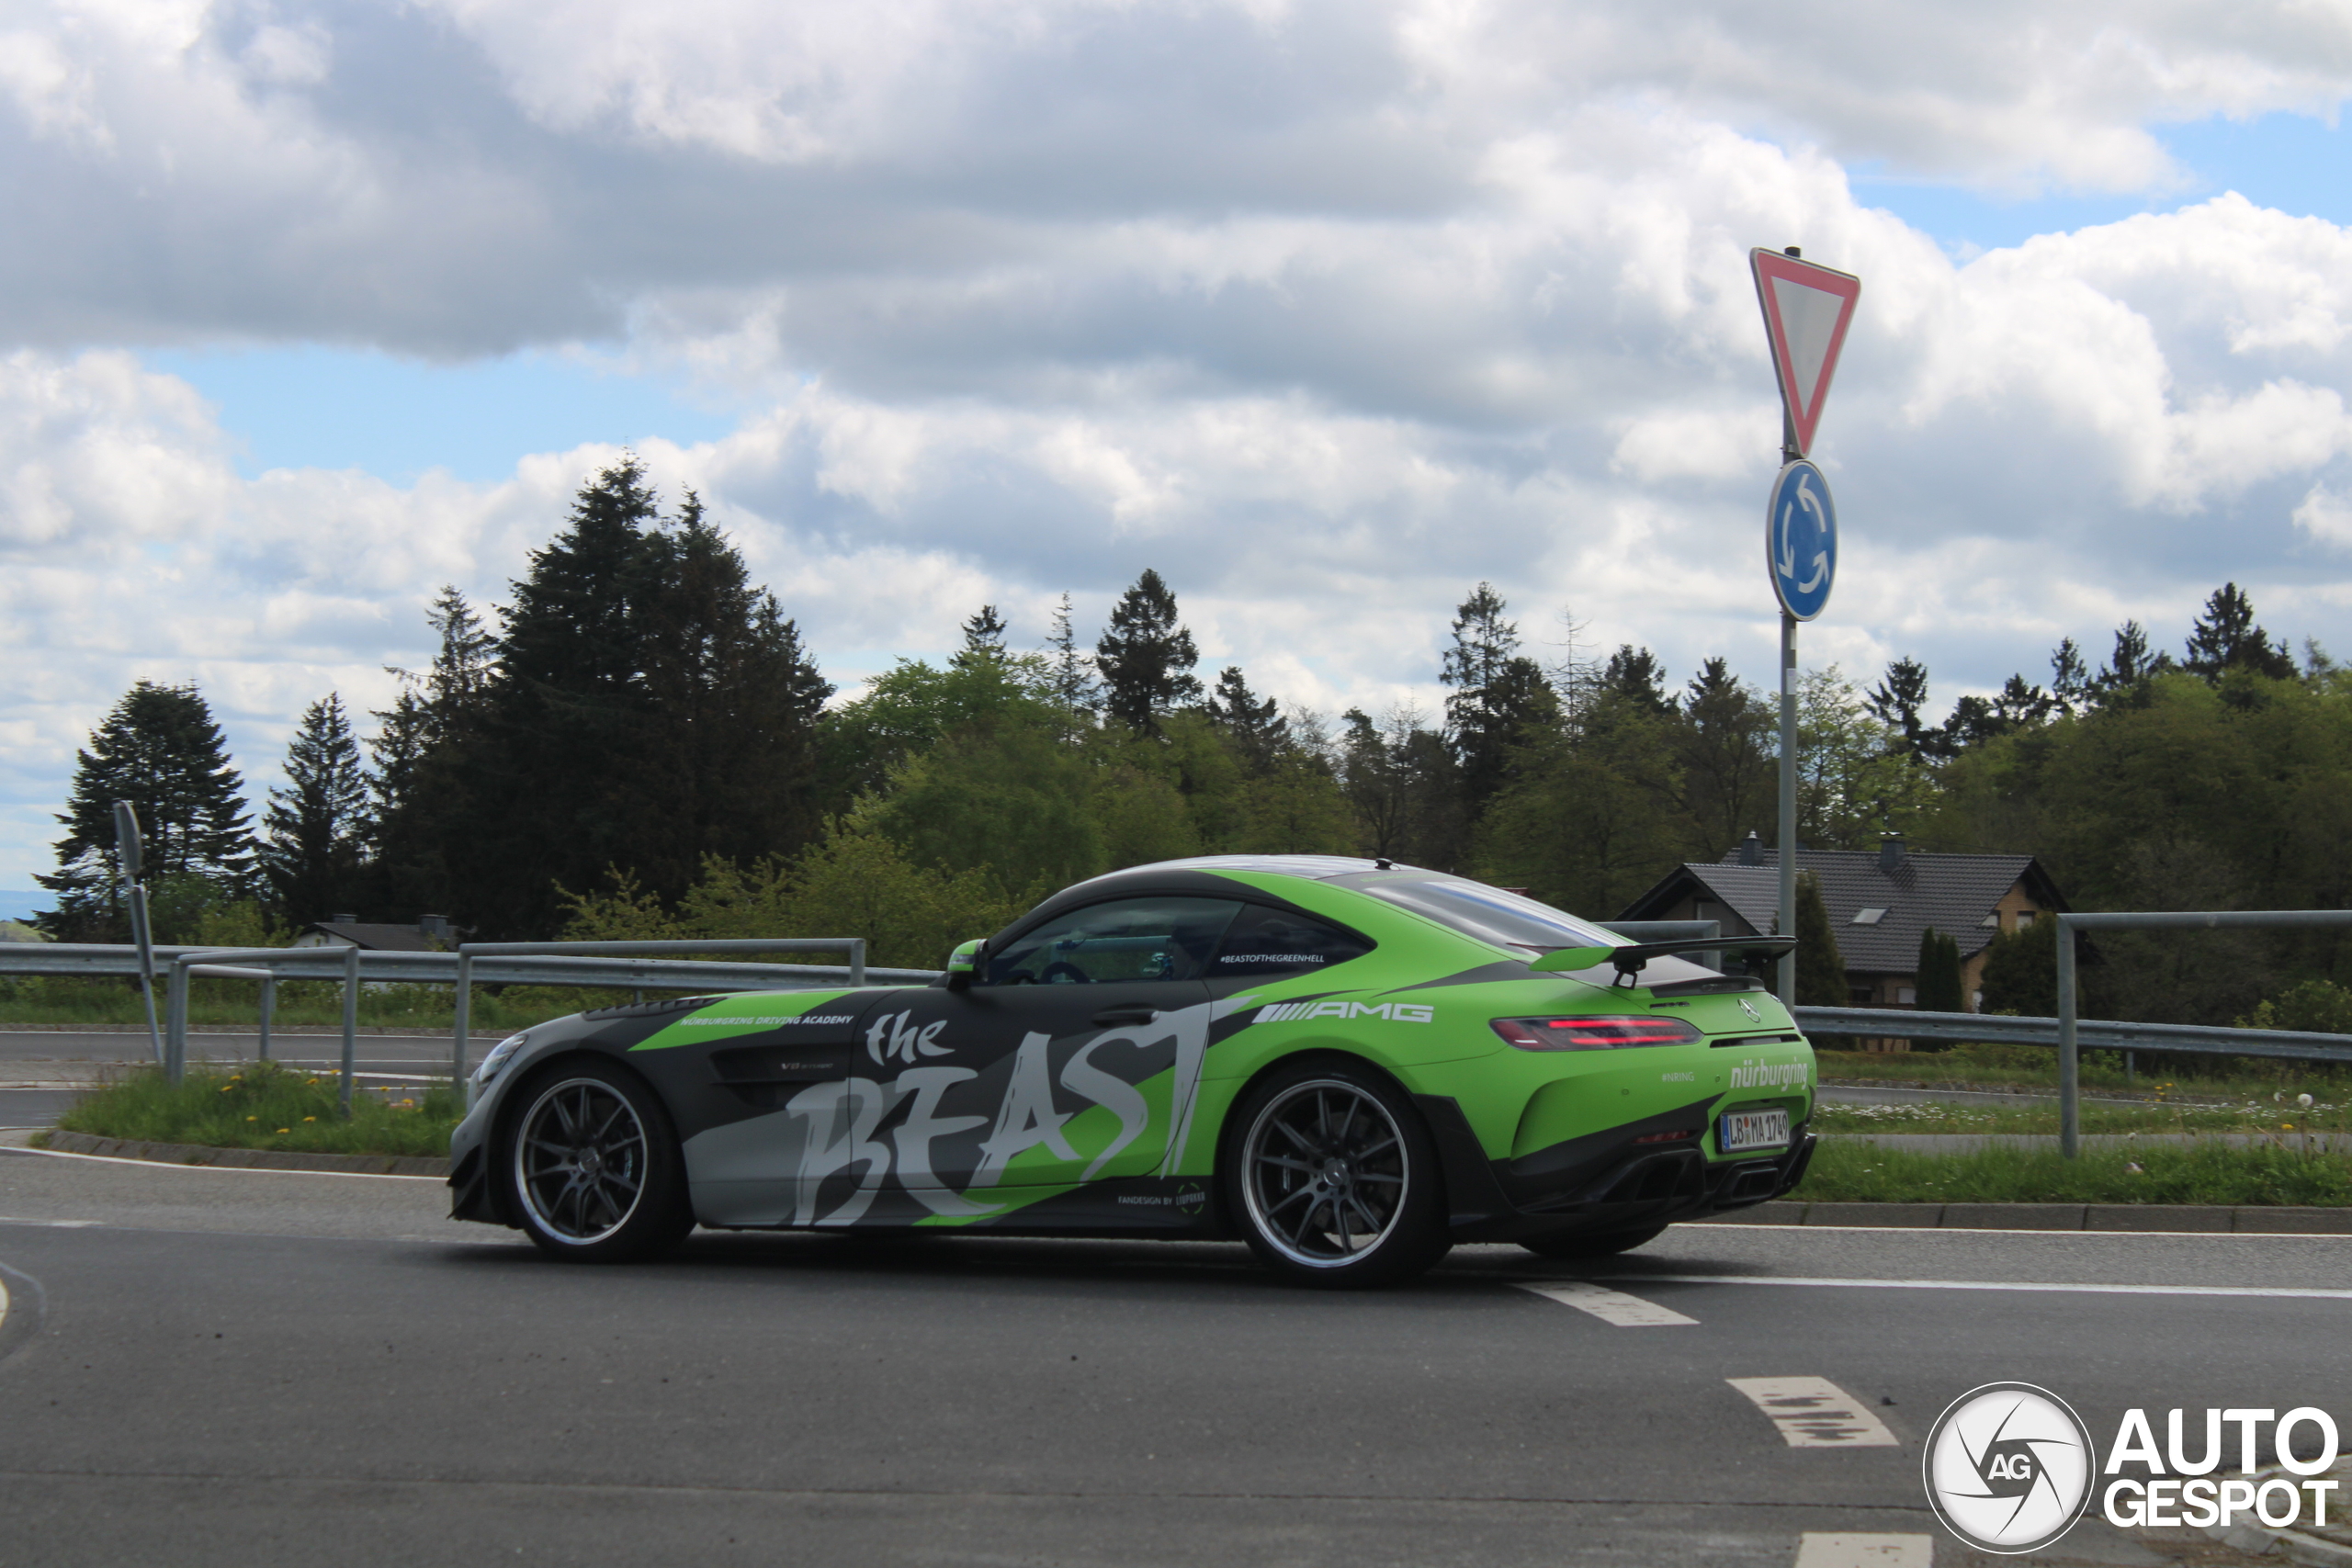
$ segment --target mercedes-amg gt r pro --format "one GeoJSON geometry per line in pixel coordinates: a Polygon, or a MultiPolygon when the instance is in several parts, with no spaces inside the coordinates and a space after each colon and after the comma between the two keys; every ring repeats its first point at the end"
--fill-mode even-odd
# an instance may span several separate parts
{"type": "Polygon", "coordinates": [[[1551,1257],[1595,1256],[1642,1245],[1672,1222],[1761,1202],[1793,1187],[1810,1156],[1815,1056],[1785,1010],[1755,980],[1673,955],[1697,948],[1785,951],[1789,939],[1636,944],[1539,902],[1461,877],[1358,859],[1222,855],[1131,868],[1065,889],[995,936],[961,946],[932,985],[735,994],[602,1009],[536,1027],[499,1043],[480,1066],[451,1147],[455,1216],[519,1227],[556,1258],[611,1261],[656,1254],[693,1228],[967,1227],[1004,1233],[1243,1238],[1270,1268],[1302,1283],[1351,1287],[1423,1271],[1456,1242],[1515,1242],[1551,1257]]]}

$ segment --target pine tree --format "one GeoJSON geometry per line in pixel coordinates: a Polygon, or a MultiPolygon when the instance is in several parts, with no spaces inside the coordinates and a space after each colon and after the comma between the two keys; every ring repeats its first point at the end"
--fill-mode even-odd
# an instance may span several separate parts
{"type": "Polygon", "coordinates": [[[2052,679],[2050,693],[2059,713],[2071,716],[2089,705],[2094,690],[2094,680],[2077,645],[2070,637],[2064,638],[2052,656],[2052,679]]]}
{"type": "Polygon", "coordinates": [[[422,674],[395,667],[387,669],[401,684],[390,708],[372,712],[379,729],[367,743],[374,765],[368,775],[370,842],[361,905],[399,918],[452,906],[452,877],[441,853],[446,817],[461,813],[457,766],[464,743],[479,733],[495,666],[496,640],[456,586],[445,584],[426,615],[437,646],[430,668],[422,674]]]}
{"type": "Polygon", "coordinates": [[[1758,692],[1730,671],[1726,660],[1716,657],[1705,660],[1699,673],[1689,682],[1679,709],[1684,722],[1674,729],[1674,753],[1681,766],[1681,798],[1686,813],[1698,829],[1697,858],[1712,862],[1737,844],[1755,820],[1768,810],[1774,788],[1773,771],[1777,752],[1776,715],[1758,692]]]}
{"type": "Polygon", "coordinates": [[[2232,581],[2211,593],[2188,640],[2185,669],[2211,682],[2218,682],[2225,671],[2243,669],[2275,679],[2288,679],[2295,673],[2294,662],[2283,644],[2273,644],[2266,631],[2256,624],[2251,600],[2232,581]]]}
{"type": "Polygon", "coordinates": [[[1845,964],[1840,954],[1817,877],[1810,872],[1798,875],[1795,916],[1797,1005],[1841,1007],[1850,1004],[1845,964]]]}
{"type": "Polygon", "coordinates": [[[1906,656],[1889,664],[1879,684],[1870,691],[1864,702],[1871,715],[1899,735],[1899,749],[1915,755],[1931,757],[1937,754],[1938,734],[1924,723],[1922,715],[1929,697],[1929,675],[1926,665],[1906,656]]]}
{"type": "Polygon", "coordinates": [[[666,525],[642,468],[631,457],[600,473],[580,491],[566,528],[532,558],[528,577],[516,582],[479,721],[455,739],[441,808],[427,806],[453,912],[488,936],[529,937],[549,933],[560,921],[563,888],[585,893],[616,869],[632,872],[658,898],[676,898],[693,883],[706,856],[736,859],[794,852],[817,829],[815,719],[830,691],[772,595],[752,587],[744,563],[690,491],[666,525]]]}
{"type": "Polygon", "coordinates": [[[1092,657],[1077,647],[1072,622],[1070,593],[1064,592],[1053,616],[1046,646],[1048,652],[1048,691],[1051,698],[1073,726],[1083,720],[1090,720],[1100,704],[1101,691],[1092,672],[1092,657]]]}
{"type": "Polygon", "coordinates": [[[967,668],[990,660],[1001,660],[1005,657],[1004,637],[1008,626],[997,614],[995,604],[983,604],[980,610],[963,623],[963,647],[950,660],[957,668],[967,668]]]}
{"type": "Polygon", "coordinates": [[[1675,699],[1665,692],[1667,674],[1664,665],[1650,649],[1623,643],[1604,664],[1599,682],[1601,693],[1651,715],[1661,716],[1675,711],[1675,699]]]}
{"type": "Polygon", "coordinates": [[[1956,939],[1929,926],[1922,931],[1915,987],[1916,1006],[1924,1012],[1958,1012],[1966,1010],[1962,964],[1956,939]]]}
{"type": "Polygon", "coordinates": [[[1140,731],[1156,730],[1158,720],[1177,708],[1200,701],[1202,683],[1190,672],[1199,659],[1192,635],[1178,623],[1176,598],[1156,571],[1147,568],[1113,609],[1108,626],[1097,644],[1096,660],[1104,689],[1104,708],[1110,716],[1140,731]]]}
{"type": "Polygon", "coordinates": [[[1246,769],[1260,775],[1271,770],[1289,741],[1289,724],[1280,715],[1275,698],[1257,699],[1250,690],[1238,666],[1226,667],[1207,704],[1208,716],[1240,755],[1246,769]]]}
{"type": "Polygon", "coordinates": [[[209,883],[220,897],[241,896],[253,871],[253,844],[239,775],[229,760],[221,732],[195,685],[164,686],[141,680],[117,703],[79,754],[67,809],[56,818],[68,831],[55,845],[59,871],[35,879],[57,897],[57,907],[37,919],[45,935],[62,941],[128,941],[127,885],[115,860],[114,800],[129,800],[137,811],[145,854],[144,877],[151,885],[170,876],[209,883]]]}
{"type": "Polygon", "coordinates": [[[647,816],[623,835],[616,863],[633,868],[642,885],[666,899],[680,897],[695,881],[707,856],[740,862],[796,851],[818,834],[816,725],[832,686],[822,679],[774,595],[752,584],[745,562],[689,490],[673,524],[649,539],[648,583],[640,609],[641,665],[636,742],[612,783],[647,816]]]}
{"type": "Polygon", "coordinates": [[[1379,725],[1359,708],[1343,715],[1344,732],[1338,747],[1340,791],[1353,810],[1362,848],[1371,855],[1437,870],[1453,870],[1464,856],[1466,837],[1458,767],[1443,738],[1424,725],[1422,714],[1408,705],[1393,708],[1379,725]]]}
{"type": "Polygon", "coordinates": [[[1454,644],[1442,656],[1440,681],[1454,689],[1445,704],[1451,742],[1461,771],[1464,804],[1475,814],[1507,782],[1512,749],[1558,721],[1558,701],[1538,663],[1518,653],[1520,640],[1516,625],[1503,618],[1506,604],[1489,583],[1482,582],[1459,607],[1452,627],[1454,644]]]}
{"type": "Polygon", "coordinates": [[[356,899],[363,847],[367,840],[368,789],[356,741],[336,693],[308,706],[287,754],[285,787],[270,789],[260,862],[288,922],[299,929],[329,917],[356,899]]]}

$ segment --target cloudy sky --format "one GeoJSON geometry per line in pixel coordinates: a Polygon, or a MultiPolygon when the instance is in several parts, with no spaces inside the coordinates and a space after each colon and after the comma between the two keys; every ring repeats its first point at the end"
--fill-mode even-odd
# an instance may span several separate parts
{"type": "Polygon", "coordinates": [[[1323,709],[1435,697],[1436,656],[1453,607],[1480,578],[1505,592],[1537,652],[1569,608],[1597,641],[1650,644],[1679,676],[1711,652],[1767,681],[1775,624],[1759,544],[1780,423],[1745,252],[1792,243],[1865,284],[1815,453],[1836,481],[1847,556],[1804,659],[1869,673],[1902,652],[1927,660],[1943,702],[2138,616],[2169,644],[2222,579],[2246,585],[2271,630],[2352,652],[2352,145],[2335,121],[2352,83],[2352,8],[2342,0],[1482,3],[1478,0],[571,0],[11,1],[0,25],[0,602],[15,676],[0,693],[0,890],[44,871],[76,744],[134,678],[200,682],[258,789],[302,705],[332,689],[365,709],[426,653],[423,605],[444,581],[496,603],[586,475],[630,445],[670,494],[697,486],[845,686],[904,653],[938,653],[983,600],[1033,644],[1066,589],[1086,631],[1144,566],[1170,579],[1212,667],[1239,661],[1260,686],[1323,709]]]}

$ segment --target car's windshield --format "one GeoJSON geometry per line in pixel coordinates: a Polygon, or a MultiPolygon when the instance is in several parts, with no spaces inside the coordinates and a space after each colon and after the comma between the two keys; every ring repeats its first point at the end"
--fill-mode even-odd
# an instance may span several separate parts
{"type": "Polygon", "coordinates": [[[1579,946],[1623,945],[1627,940],[1532,898],[1483,884],[1421,872],[1370,872],[1329,879],[1336,885],[1348,886],[1425,916],[1464,934],[1495,944],[1544,951],[1579,946]]]}

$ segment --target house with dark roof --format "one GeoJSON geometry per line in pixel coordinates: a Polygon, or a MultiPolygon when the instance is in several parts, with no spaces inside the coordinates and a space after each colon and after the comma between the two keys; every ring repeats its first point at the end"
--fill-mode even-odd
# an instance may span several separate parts
{"type": "MultiPolygon", "coordinates": [[[[1847,973],[1850,1006],[1916,1007],[1917,967],[1921,934],[1931,927],[1956,941],[1969,1010],[1975,1011],[1986,947],[1995,937],[2070,908],[2054,884],[2031,855],[1911,853],[1899,834],[1889,834],[1878,852],[1796,850],[1797,870],[1816,875],[1847,973]]],[[[1717,920],[1728,935],[1770,935],[1776,919],[1779,895],[1778,852],[1762,846],[1754,833],[1719,863],[1683,863],[1628,907],[1619,919],[1717,920]]]]}
{"type": "Polygon", "coordinates": [[[435,915],[421,916],[416,925],[359,921],[352,915],[337,914],[331,919],[315,922],[291,943],[296,947],[356,947],[364,951],[390,952],[420,952],[454,951],[461,935],[446,918],[435,915]]]}

